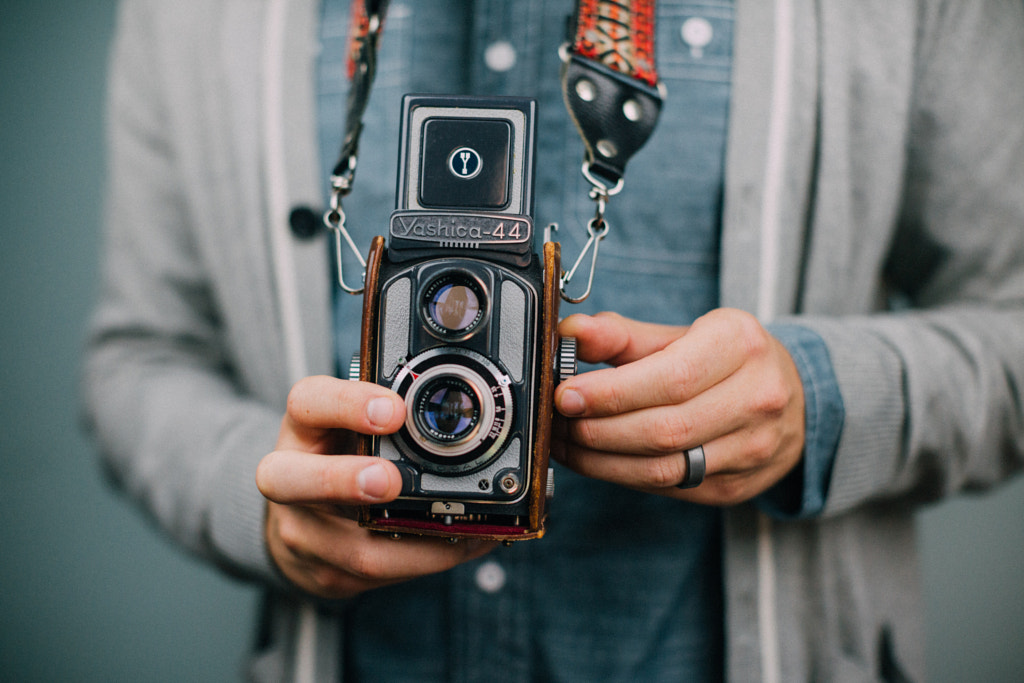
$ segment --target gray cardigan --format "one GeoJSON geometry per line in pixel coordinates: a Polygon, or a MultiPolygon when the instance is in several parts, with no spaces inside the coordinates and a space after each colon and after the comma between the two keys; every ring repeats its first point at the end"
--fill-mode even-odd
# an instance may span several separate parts
{"type": "MultiPolygon", "coordinates": [[[[912,510],[915,505],[963,490],[994,486],[1024,463],[1024,108],[1024,5],[1017,1],[842,0],[738,0],[721,264],[721,300],[770,321],[791,320],[814,329],[827,342],[847,413],[822,519],[795,522],[768,519],[746,504],[727,511],[725,533],[727,673],[731,681],[871,680],[888,675],[894,661],[920,681],[924,656],[912,510]],[[888,306],[898,292],[904,305],[888,306]]],[[[83,373],[86,410],[114,477],[182,546],[231,572],[276,588],[270,603],[271,645],[254,660],[254,678],[280,681],[297,669],[335,680],[340,627],[335,619],[312,612],[283,584],[263,546],[264,501],[253,483],[256,464],[274,445],[288,387],[301,375],[331,372],[328,252],[322,240],[296,242],[286,230],[289,206],[320,203],[312,81],[317,18],[316,0],[229,0],[169,3],[138,0],[122,7],[110,85],[110,180],[103,287],[83,373]]]]}

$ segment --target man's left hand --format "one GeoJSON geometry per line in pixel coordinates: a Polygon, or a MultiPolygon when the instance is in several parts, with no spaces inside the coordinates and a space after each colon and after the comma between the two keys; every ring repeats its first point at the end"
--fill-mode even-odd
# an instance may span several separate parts
{"type": "Polygon", "coordinates": [[[566,418],[552,447],[552,457],[581,474],[635,488],[704,504],[731,505],[753,498],[779,481],[800,462],[805,438],[804,393],[799,373],[787,350],[751,315],[735,309],[716,309],[684,328],[637,322],[612,313],[571,316],[560,323],[559,333],[577,338],[580,360],[613,366],[582,374],[563,382],[555,392],[556,409],[566,418]],[[705,479],[698,487],[685,490],[675,487],[687,476],[685,450],[703,445],[706,461],[705,479]]]}

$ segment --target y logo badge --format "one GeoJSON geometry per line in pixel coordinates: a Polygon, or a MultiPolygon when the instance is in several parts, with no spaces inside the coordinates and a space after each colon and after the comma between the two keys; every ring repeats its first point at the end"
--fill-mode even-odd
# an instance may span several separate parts
{"type": "Polygon", "coordinates": [[[482,169],[483,163],[480,154],[473,149],[468,147],[460,147],[451,153],[448,159],[448,166],[451,173],[455,176],[461,179],[470,179],[476,177],[482,169]]]}

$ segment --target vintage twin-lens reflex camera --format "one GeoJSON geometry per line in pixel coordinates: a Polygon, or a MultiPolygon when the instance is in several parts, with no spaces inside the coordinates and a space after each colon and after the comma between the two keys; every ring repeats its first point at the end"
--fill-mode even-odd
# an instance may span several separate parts
{"type": "Polygon", "coordinates": [[[404,427],[394,435],[364,438],[360,451],[393,461],[403,475],[402,494],[395,502],[361,508],[362,525],[391,533],[518,540],[542,536],[552,483],[548,459],[555,382],[576,372],[575,341],[557,337],[559,252],[557,243],[545,243],[542,256],[534,252],[533,193],[536,103],[525,98],[415,96],[404,97],[396,208],[390,219],[389,239],[375,238],[367,264],[360,357],[350,376],[389,387],[403,397],[407,412],[404,427]]]}

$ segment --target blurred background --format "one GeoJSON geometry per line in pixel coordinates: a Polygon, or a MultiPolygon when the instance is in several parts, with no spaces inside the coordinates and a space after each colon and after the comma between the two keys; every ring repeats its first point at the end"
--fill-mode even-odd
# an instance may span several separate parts
{"type": "MultiPolygon", "coordinates": [[[[106,59],[114,23],[116,0],[1,0],[0,7],[0,293],[3,323],[0,333],[0,681],[226,681],[236,679],[253,634],[256,592],[180,554],[105,484],[94,450],[80,432],[77,414],[77,373],[85,326],[96,289],[104,163],[102,124],[106,59]]],[[[1024,681],[1024,478],[983,497],[956,499],[921,514],[930,681],[1024,681]]]]}

